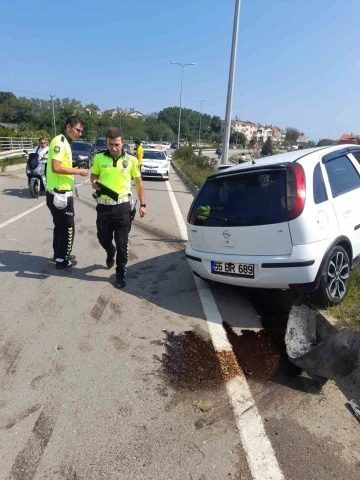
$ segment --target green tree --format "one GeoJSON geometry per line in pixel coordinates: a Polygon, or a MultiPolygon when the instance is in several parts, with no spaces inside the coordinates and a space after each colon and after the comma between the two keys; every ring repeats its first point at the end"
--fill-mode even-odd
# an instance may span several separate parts
{"type": "Polygon", "coordinates": [[[317,144],[318,147],[326,146],[330,146],[334,144],[334,141],[330,139],[320,139],[318,143],[317,144]]]}
{"type": "Polygon", "coordinates": [[[221,129],[222,123],[221,118],[218,116],[213,116],[211,120],[210,126],[211,128],[211,132],[220,134],[221,133],[221,129]]]}
{"type": "Polygon", "coordinates": [[[230,144],[234,144],[246,146],[247,142],[246,136],[242,133],[235,132],[230,135],[230,144]]]}
{"type": "Polygon", "coordinates": [[[297,143],[296,142],[300,134],[299,130],[295,128],[291,127],[287,127],[286,130],[286,132],[285,141],[291,144],[297,143]]]}
{"type": "Polygon", "coordinates": [[[266,141],[263,146],[261,151],[262,155],[266,156],[273,155],[273,143],[271,137],[268,137],[266,141]]]}

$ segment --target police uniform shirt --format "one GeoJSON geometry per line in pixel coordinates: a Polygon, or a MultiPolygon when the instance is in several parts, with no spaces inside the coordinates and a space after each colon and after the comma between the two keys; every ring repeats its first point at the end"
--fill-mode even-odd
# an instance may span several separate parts
{"type": "Polygon", "coordinates": [[[47,176],[47,190],[52,191],[56,189],[60,191],[69,191],[73,190],[74,184],[74,175],[62,174],[57,174],[52,171],[52,160],[60,161],[63,168],[72,168],[72,153],[70,144],[71,140],[63,134],[61,134],[53,138],[49,146],[47,176]]]}
{"type": "MultiPolygon", "coordinates": [[[[116,167],[108,149],[104,152],[99,153],[95,156],[92,168],[93,174],[99,177],[99,182],[119,194],[119,199],[126,198],[131,192],[131,180],[140,177],[141,175],[138,168],[137,159],[131,155],[125,154],[121,155],[116,161],[116,167]]],[[[111,198],[105,195],[101,195],[100,198],[109,200],[111,198]]]]}

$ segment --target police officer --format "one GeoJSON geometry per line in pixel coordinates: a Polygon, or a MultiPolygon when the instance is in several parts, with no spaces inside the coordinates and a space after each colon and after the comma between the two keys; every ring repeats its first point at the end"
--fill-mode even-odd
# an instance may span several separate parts
{"type": "Polygon", "coordinates": [[[140,171],[141,171],[141,168],[144,154],[144,150],[142,145],[140,141],[138,140],[135,141],[136,155],[140,171]]]}
{"type": "Polygon", "coordinates": [[[54,259],[57,269],[64,269],[76,264],[75,257],[71,254],[75,233],[73,196],[74,182],[74,175],[77,174],[83,177],[88,175],[89,171],[85,169],[72,168],[72,159],[71,142],[81,136],[83,129],[83,125],[81,120],[75,116],[71,116],[66,120],[63,133],[53,138],[49,146],[48,157],[46,203],[52,215],[54,224],[53,239],[54,259]]]}
{"type": "Polygon", "coordinates": [[[92,185],[95,190],[99,189],[97,181],[118,194],[118,200],[114,200],[103,194],[99,195],[97,209],[97,234],[100,245],[104,248],[107,254],[106,264],[109,269],[114,266],[116,253],[116,288],[124,288],[126,284],[125,276],[128,257],[128,238],[131,227],[131,182],[133,178],[140,203],[140,216],[144,217],[146,213],[145,195],[142,181],[136,158],[124,152],[122,131],[118,128],[114,127],[109,129],[106,136],[108,149],[104,152],[99,153],[95,156],[91,176],[92,185]],[[115,247],[112,240],[115,239],[115,247]]]}

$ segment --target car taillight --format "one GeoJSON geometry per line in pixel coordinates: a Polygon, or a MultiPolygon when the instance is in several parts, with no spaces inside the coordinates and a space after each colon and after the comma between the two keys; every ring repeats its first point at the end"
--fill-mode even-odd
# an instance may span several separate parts
{"type": "Polygon", "coordinates": [[[287,167],[287,217],[288,221],[293,220],[300,216],[303,211],[305,205],[306,193],[306,186],[305,173],[302,166],[297,163],[293,163],[287,167]]]}

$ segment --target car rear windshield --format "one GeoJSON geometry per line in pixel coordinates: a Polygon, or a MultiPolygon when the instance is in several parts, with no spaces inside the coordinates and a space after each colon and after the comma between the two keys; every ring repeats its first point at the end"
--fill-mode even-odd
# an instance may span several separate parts
{"type": "Polygon", "coordinates": [[[188,221],[194,225],[213,227],[222,226],[254,226],[287,222],[286,201],[286,169],[281,169],[260,171],[221,176],[208,179],[195,201],[189,214],[188,221]]]}
{"type": "Polygon", "coordinates": [[[166,158],[166,156],[164,152],[158,151],[145,151],[144,154],[143,159],[152,160],[165,160],[166,158]]]}
{"type": "Polygon", "coordinates": [[[72,142],[71,146],[72,148],[72,150],[79,151],[89,152],[91,148],[92,147],[88,144],[83,142],[72,142]]]}
{"type": "Polygon", "coordinates": [[[105,149],[107,148],[107,144],[106,140],[96,140],[96,143],[95,144],[97,148],[105,148],[105,149]]]}

